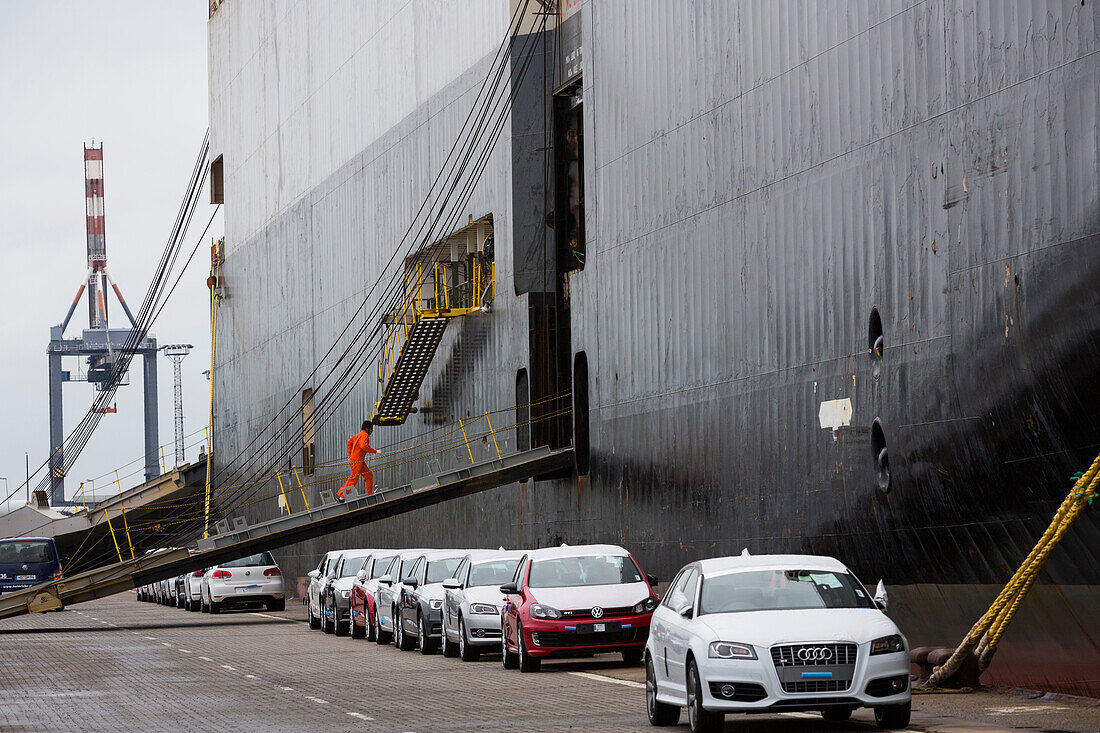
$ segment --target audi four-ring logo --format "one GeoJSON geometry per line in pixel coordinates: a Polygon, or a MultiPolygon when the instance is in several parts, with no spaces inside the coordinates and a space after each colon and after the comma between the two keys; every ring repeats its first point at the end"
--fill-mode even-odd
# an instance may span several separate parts
{"type": "Polygon", "coordinates": [[[826,647],[817,647],[815,648],[805,648],[799,649],[796,653],[797,658],[802,661],[827,661],[831,659],[833,655],[832,650],[826,647]]]}
{"type": "Polygon", "coordinates": [[[598,606],[591,609],[591,614],[593,618],[601,618],[604,614],[604,609],[598,606]]]}

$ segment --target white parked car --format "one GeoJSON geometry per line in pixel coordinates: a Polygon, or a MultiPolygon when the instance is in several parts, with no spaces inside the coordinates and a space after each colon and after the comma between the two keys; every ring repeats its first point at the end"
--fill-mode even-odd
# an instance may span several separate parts
{"type": "Polygon", "coordinates": [[[194,571],[183,576],[183,581],[181,590],[184,598],[183,603],[183,607],[188,611],[199,612],[202,602],[202,595],[201,590],[202,580],[206,569],[194,571]]]}
{"type": "Polygon", "coordinates": [[[269,611],[285,611],[284,585],[280,569],[269,552],[266,551],[210,567],[201,579],[201,596],[202,610],[211,613],[218,613],[224,607],[253,607],[264,604],[269,611]]]}
{"type": "Polygon", "coordinates": [[[692,562],[680,571],[654,615],[645,654],[648,715],[652,725],[674,725],[686,706],[692,731],[721,731],[725,712],[762,712],[819,711],[827,721],[845,721],[857,707],[873,707],[879,728],[905,728],[909,723],[911,707],[909,645],[895,624],[882,612],[887,603],[882,586],[875,598],[841,562],[827,557],[792,555],[751,556],[746,552],[740,556],[692,562]]]}
{"type": "Polygon", "coordinates": [[[308,622],[309,628],[315,630],[321,629],[322,625],[321,590],[334,573],[336,563],[345,550],[336,550],[325,553],[322,557],[317,567],[307,573],[310,580],[306,595],[308,622]]]}

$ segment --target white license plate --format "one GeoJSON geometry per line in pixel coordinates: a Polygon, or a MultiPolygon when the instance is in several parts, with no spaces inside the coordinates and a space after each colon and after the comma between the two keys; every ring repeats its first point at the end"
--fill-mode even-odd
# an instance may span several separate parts
{"type": "Polygon", "coordinates": [[[606,631],[606,625],[603,623],[595,623],[593,626],[593,632],[597,633],[606,631]]]}
{"type": "Polygon", "coordinates": [[[249,592],[254,590],[260,587],[257,583],[252,585],[242,586],[237,589],[238,592],[249,592]]]}
{"type": "Polygon", "coordinates": [[[17,575],[15,579],[18,581],[32,581],[36,580],[37,576],[32,574],[30,575],[17,575]]]}

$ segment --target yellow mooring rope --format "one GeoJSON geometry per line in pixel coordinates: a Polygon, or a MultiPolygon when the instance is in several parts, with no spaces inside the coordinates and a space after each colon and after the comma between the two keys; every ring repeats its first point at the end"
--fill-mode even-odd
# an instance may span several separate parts
{"type": "Polygon", "coordinates": [[[926,684],[928,688],[939,686],[955,674],[966,657],[973,652],[978,656],[979,673],[988,668],[1002,636],[1038,576],[1050,554],[1075,520],[1095,500],[1100,482],[1100,456],[1097,457],[1088,470],[1078,476],[1073,488],[1062,503],[1048,527],[1033,549],[984,615],[972,628],[948,660],[934,671],[926,684]]]}

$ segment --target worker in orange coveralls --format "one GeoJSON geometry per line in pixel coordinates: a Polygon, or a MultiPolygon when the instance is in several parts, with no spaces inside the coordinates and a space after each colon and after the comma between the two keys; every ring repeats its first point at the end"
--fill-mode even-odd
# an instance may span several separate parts
{"type": "Polygon", "coordinates": [[[362,423],[362,431],[350,437],[347,443],[347,449],[351,471],[350,476],[343,486],[337,491],[337,501],[344,502],[344,489],[355,486],[362,476],[368,497],[373,493],[373,474],[367,467],[365,461],[366,454],[379,452],[370,446],[369,437],[373,431],[373,424],[369,419],[362,423]]]}

